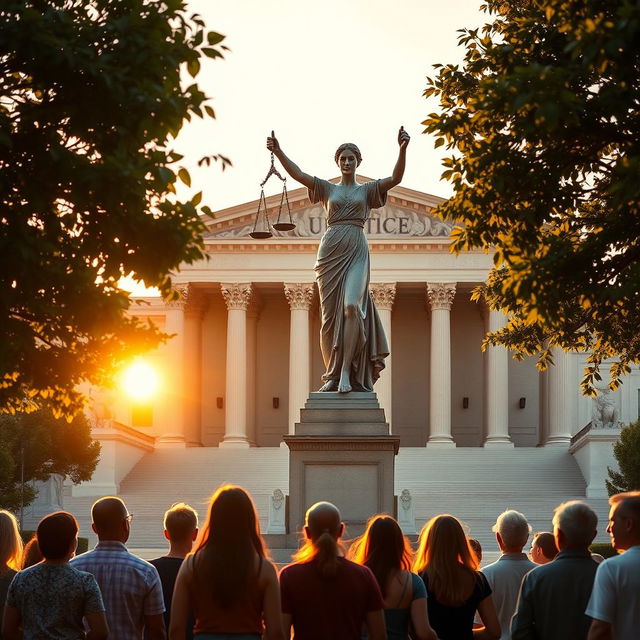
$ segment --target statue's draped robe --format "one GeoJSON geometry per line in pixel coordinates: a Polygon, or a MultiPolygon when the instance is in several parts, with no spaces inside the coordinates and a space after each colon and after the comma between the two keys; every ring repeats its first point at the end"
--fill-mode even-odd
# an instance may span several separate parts
{"type": "Polygon", "coordinates": [[[319,291],[321,311],[321,348],[326,370],[322,380],[339,380],[342,366],[344,349],[344,327],[345,305],[355,303],[357,310],[358,331],[351,364],[350,379],[353,391],[372,391],[375,382],[384,366],[384,358],[389,355],[389,349],[382,325],[369,291],[370,263],[368,245],[364,232],[364,225],[370,214],[371,209],[382,207],[386,201],[386,194],[380,193],[379,180],[358,185],[348,186],[337,185],[314,177],[314,187],[308,191],[311,203],[322,202],[326,210],[328,227],[320,242],[315,268],[319,291]]]}

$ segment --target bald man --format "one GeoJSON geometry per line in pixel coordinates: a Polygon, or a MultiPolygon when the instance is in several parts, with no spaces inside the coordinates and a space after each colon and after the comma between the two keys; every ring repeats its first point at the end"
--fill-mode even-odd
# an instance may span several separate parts
{"type": "Polygon", "coordinates": [[[609,501],[611,505],[607,530],[610,535],[612,546],[621,554],[603,561],[598,567],[593,588],[586,612],[592,619],[588,640],[636,640],[640,633],[640,490],[612,495],[609,501]]]}
{"type": "Polygon", "coordinates": [[[94,549],[71,560],[71,564],[77,569],[94,574],[103,596],[111,637],[120,640],[141,640],[145,631],[149,640],[166,640],[163,616],[164,604],[161,583],[157,569],[149,563],[128,552],[125,544],[129,537],[132,517],[121,498],[110,496],[98,499],[91,508],[92,528],[98,537],[99,542],[94,549]]]}
{"type": "Polygon", "coordinates": [[[340,542],[344,529],[338,509],[332,503],[320,502],[310,507],[306,514],[304,530],[306,544],[295,556],[296,562],[284,568],[280,576],[283,619],[285,636],[289,637],[292,626],[297,640],[360,640],[361,630],[365,625],[370,640],[381,640],[386,638],[382,595],[373,573],[366,567],[351,562],[344,558],[340,542]]]}

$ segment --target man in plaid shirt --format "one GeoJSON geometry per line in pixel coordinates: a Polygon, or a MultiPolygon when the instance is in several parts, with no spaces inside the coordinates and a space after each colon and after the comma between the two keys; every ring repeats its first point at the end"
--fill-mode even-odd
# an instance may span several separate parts
{"type": "Polygon", "coordinates": [[[124,543],[129,539],[131,516],[122,500],[116,497],[104,497],[95,502],[92,508],[92,528],[100,540],[94,549],[71,560],[71,564],[77,569],[91,573],[95,578],[101,590],[111,637],[120,640],[141,640],[146,629],[148,640],[162,640],[166,638],[163,618],[164,606],[161,583],[156,567],[128,552],[124,543]]]}

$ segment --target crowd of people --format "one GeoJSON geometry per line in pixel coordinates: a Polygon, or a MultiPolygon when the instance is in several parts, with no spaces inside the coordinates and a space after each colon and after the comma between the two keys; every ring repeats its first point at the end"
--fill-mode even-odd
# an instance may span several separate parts
{"type": "Polygon", "coordinates": [[[588,551],[597,531],[597,516],[587,504],[576,500],[558,505],[553,516],[553,531],[534,534],[528,556],[524,550],[533,532],[524,514],[510,509],[499,515],[493,529],[501,555],[497,561],[480,569],[482,550],[477,540],[468,538],[460,521],[448,513],[434,517],[422,528],[415,553],[393,517],[374,515],[362,536],[347,547],[343,541],[345,528],[335,504],[318,502],[307,510],[303,546],[280,572],[269,557],[251,496],[239,486],[225,485],[213,493],[204,525],[199,529],[197,511],[184,503],[173,505],[164,515],[164,534],[169,544],[169,553],[147,563],[126,548],[133,519],[120,497],[98,499],[91,509],[92,527],[99,540],[94,549],[77,556],[78,523],[71,513],[57,511],[40,520],[34,539],[23,549],[16,518],[8,511],[0,510],[0,602],[4,607],[1,636],[5,640],[142,640],[221,640],[281,640],[292,637],[302,640],[416,639],[421,640],[636,640],[640,635],[640,491],[613,495],[607,529],[617,556],[605,560],[588,551]]]}

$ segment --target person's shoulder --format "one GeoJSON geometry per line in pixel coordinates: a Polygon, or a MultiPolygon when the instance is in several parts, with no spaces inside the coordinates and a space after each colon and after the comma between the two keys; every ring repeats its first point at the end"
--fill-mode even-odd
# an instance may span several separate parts
{"type": "Polygon", "coordinates": [[[500,572],[501,568],[499,560],[498,560],[480,569],[480,572],[486,576],[489,576],[496,572],[500,572]]]}

